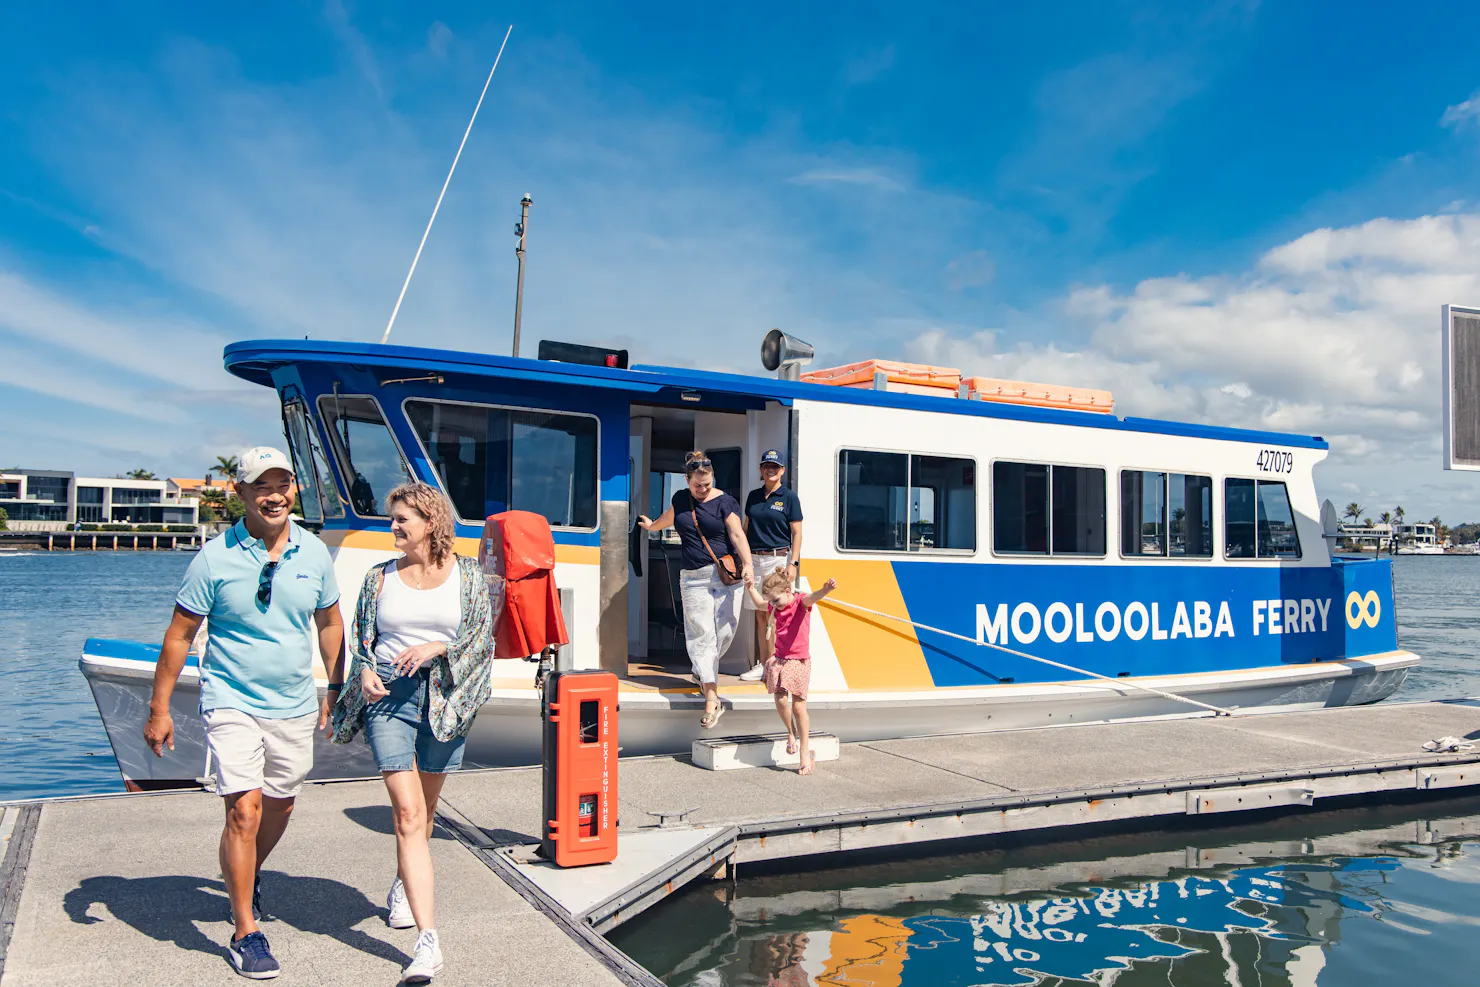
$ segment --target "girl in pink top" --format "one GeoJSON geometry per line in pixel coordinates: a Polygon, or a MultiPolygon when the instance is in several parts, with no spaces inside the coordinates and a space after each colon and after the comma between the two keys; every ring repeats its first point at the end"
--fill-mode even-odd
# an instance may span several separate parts
{"type": "Polygon", "coordinates": [[[800,746],[799,774],[806,775],[812,773],[815,757],[809,746],[809,718],[806,702],[810,673],[809,641],[811,608],[836,588],[836,580],[830,579],[819,589],[804,596],[793,591],[788,571],[778,570],[766,576],[758,592],[753,582],[747,585],[747,591],[758,610],[764,608],[769,614],[769,630],[775,643],[772,655],[765,663],[764,680],[768,691],[773,694],[777,711],[787,729],[787,754],[796,754],[800,746]]]}

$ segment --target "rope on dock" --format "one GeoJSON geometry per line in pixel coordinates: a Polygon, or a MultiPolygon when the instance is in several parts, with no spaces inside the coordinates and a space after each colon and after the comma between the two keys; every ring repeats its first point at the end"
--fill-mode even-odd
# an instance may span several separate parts
{"type": "Polygon", "coordinates": [[[834,598],[829,596],[818,602],[824,606],[840,606],[905,624],[979,646],[993,649],[1015,656],[1074,673],[1151,693],[1160,697],[1196,706],[1223,716],[1234,716],[1234,711],[1139,683],[1127,678],[1116,678],[966,636],[894,615],[882,612],[834,598]]]}

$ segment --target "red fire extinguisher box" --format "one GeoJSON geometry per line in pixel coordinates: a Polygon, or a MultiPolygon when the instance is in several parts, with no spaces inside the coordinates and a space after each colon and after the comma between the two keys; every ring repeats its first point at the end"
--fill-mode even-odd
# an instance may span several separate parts
{"type": "Polygon", "coordinates": [[[543,723],[543,833],[540,855],[562,867],[611,862],[617,854],[618,746],[618,680],[612,672],[593,670],[552,672],[546,684],[547,703],[543,723]]]}

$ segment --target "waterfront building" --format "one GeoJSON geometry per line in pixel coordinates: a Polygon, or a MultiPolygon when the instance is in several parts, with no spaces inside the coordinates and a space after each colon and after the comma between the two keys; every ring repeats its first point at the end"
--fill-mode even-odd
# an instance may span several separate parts
{"type": "Polygon", "coordinates": [[[1414,524],[1402,523],[1393,526],[1393,533],[1399,544],[1403,546],[1424,547],[1428,546],[1441,547],[1437,534],[1437,529],[1433,524],[1425,522],[1412,523],[1414,524]]]}
{"type": "Polygon", "coordinates": [[[199,499],[185,495],[168,480],[80,477],[71,472],[29,469],[0,470],[0,508],[6,512],[12,527],[35,530],[62,530],[75,523],[183,524],[198,524],[199,499]]]}

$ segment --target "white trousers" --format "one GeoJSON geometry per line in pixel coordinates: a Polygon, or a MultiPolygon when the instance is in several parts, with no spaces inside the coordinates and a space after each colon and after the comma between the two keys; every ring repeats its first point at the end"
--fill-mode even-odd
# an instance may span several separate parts
{"type": "Polygon", "coordinates": [[[719,659],[730,647],[739,624],[744,586],[742,581],[726,586],[718,576],[714,564],[702,568],[680,571],[680,587],[686,638],[686,645],[694,675],[702,683],[713,683],[717,681],[719,659]]]}

